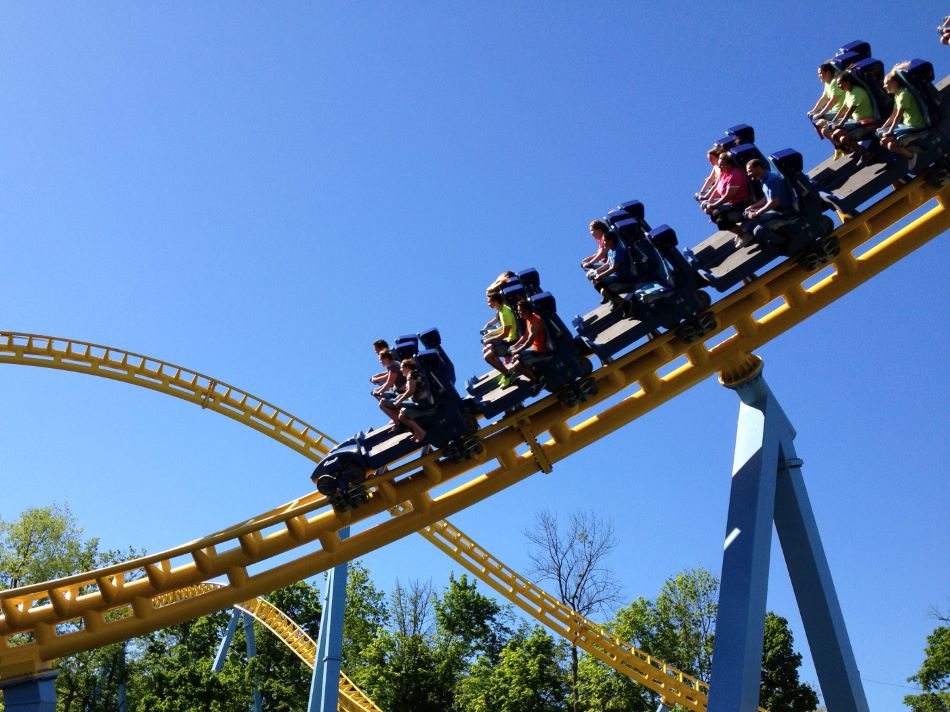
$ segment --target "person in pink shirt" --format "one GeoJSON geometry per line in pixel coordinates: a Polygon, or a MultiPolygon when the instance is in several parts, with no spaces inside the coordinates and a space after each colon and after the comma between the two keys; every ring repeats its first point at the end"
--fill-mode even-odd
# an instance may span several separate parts
{"type": "Polygon", "coordinates": [[[720,229],[729,231],[741,236],[742,232],[738,225],[743,219],[742,210],[751,203],[751,192],[746,174],[739,166],[731,153],[725,152],[719,156],[718,165],[720,173],[709,198],[701,203],[703,209],[720,229]]]}

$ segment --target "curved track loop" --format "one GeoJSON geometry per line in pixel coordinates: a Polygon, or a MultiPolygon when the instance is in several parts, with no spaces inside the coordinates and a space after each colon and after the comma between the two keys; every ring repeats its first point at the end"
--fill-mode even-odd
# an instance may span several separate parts
{"type": "Polygon", "coordinates": [[[25,364],[88,374],[128,383],[170,395],[220,413],[269,436],[305,456],[318,460],[336,444],[329,436],[279,408],[238,388],[186,368],[146,356],[110,347],[76,340],[16,332],[0,332],[0,362],[25,364]]]}
{"type": "MultiPolygon", "coordinates": [[[[234,607],[248,613],[284,643],[288,647],[311,669],[315,666],[317,645],[315,641],[294,621],[282,611],[261,597],[237,603],[234,607]]],[[[341,673],[339,685],[340,694],[339,709],[349,712],[383,712],[345,674],[341,673]]],[[[212,591],[223,585],[212,583],[203,583],[156,597],[152,603],[157,607],[167,605],[212,591]]]]}
{"type": "MultiPolygon", "coordinates": [[[[188,620],[280,588],[388,544],[486,498],[540,470],[537,461],[554,463],[641,416],[715,373],[741,369],[752,351],[814,314],[950,227],[950,188],[934,189],[922,178],[902,186],[836,230],[842,249],[825,278],[807,286],[813,275],[789,259],[745,287],[722,298],[713,307],[720,327],[708,341],[686,345],[669,332],[595,372],[600,394],[582,406],[593,415],[576,423],[580,407],[566,408],[551,396],[479,431],[486,450],[477,460],[460,463],[439,462],[437,453],[401,465],[373,480],[374,496],[358,510],[340,514],[328,507],[325,498],[312,494],[210,536],[176,548],[108,568],[37,585],[0,592],[0,675],[7,677],[44,668],[53,659],[188,620]],[[156,609],[151,598],[224,575],[227,586],[156,609]],[[405,513],[375,523],[341,541],[339,529],[371,518],[401,504],[405,513]],[[911,223],[857,256],[878,234],[924,206],[930,209],[911,223]],[[248,567],[318,541],[291,561],[250,573],[248,567]],[[523,425],[539,436],[550,435],[537,457],[523,448],[523,425]],[[477,467],[479,471],[456,488],[433,497],[429,491],[477,467]],[[133,616],[114,621],[106,615],[110,610],[131,604],[133,616]],[[628,388],[634,392],[612,405],[602,406],[603,401],[628,388]],[[81,623],[77,630],[57,631],[63,622],[81,623]]],[[[42,365],[0,342],[0,362],[42,365]]],[[[320,459],[314,450],[291,446],[312,459],[320,459]]],[[[201,400],[195,387],[185,400],[201,400]]],[[[88,367],[53,366],[88,372],[88,367]]],[[[129,373],[118,380],[136,381],[129,373]]]]}

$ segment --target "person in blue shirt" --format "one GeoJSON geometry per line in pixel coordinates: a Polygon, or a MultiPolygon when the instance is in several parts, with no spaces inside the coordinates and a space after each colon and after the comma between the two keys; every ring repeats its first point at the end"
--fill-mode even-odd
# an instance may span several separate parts
{"type": "Polygon", "coordinates": [[[770,221],[790,215],[795,213],[795,199],[792,190],[783,176],[776,172],[770,171],[767,163],[758,157],[746,163],[746,172],[750,180],[759,181],[764,196],[744,210],[745,221],[741,225],[742,235],[735,238],[736,248],[748,245],[754,238],[756,228],[770,221]]]}
{"type": "Polygon", "coordinates": [[[615,232],[609,231],[604,234],[603,240],[607,251],[607,260],[602,266],[588,271],[586,276],[592,281],[594,288],[604,296],[603,303],[610,301],[615,307],[623,309],[625,304],[623,298],[619,295],[633,290],[635,286],[635,279],[632,260],[629,250],[618,238],[615,232]]]}

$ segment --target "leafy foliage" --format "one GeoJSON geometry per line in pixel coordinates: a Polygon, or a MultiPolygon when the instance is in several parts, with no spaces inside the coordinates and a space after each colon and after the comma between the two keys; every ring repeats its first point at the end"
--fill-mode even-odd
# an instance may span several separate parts
{"type": "Polygon", "coordinates": [[[498,664],[494,665],[485,657],[480,658],[470,667],[469,675],[460,682],[456,702],[456,709],[474,712],[555,712],[564,709],[568,690],[566,672],[563,666],[565,655],[564,646],[558,644],[540,628],[536,627],[529,631],[521,630],[501,650],[498,664]]]}
{"type": "Polygon", "coordinates": [[[936,628],[928,637],[924,660],[919,671],[915,675],[910,677],[909,681],[917,683],[924,690],[923,694],[906,696],[903,701],[914,712],[950,712],[950,625],[950,616],[935,615],[945,624],[936,628]]]}

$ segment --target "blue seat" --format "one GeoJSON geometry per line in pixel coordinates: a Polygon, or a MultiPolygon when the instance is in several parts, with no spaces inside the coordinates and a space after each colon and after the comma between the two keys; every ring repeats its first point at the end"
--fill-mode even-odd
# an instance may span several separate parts
{"type": "Polygon", "coordinates": [[[860,40],[856,40],[840,46],[835,56],[849,55],[853,55],[857,57],[857,61],[871,57],[871,47],[868,42],[860,40]]]}

